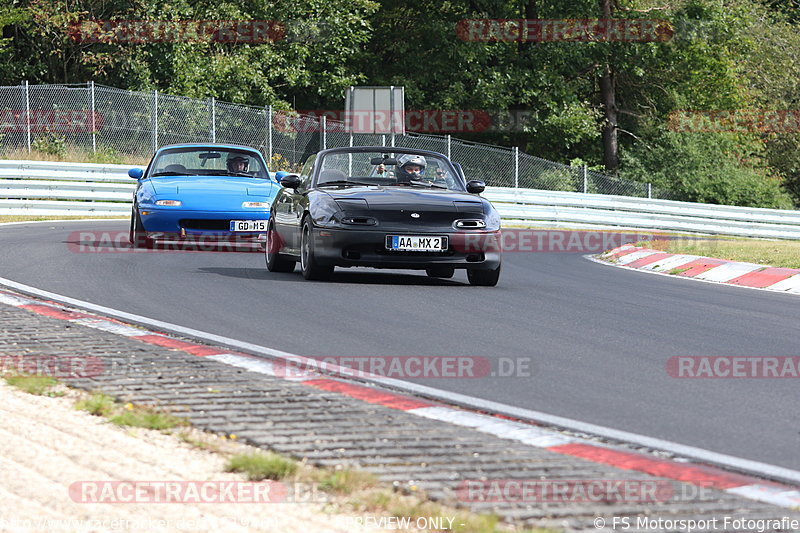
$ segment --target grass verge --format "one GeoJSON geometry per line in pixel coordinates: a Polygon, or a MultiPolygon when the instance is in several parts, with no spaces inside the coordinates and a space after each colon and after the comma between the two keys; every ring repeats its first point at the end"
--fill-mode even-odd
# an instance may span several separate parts
{"type": "Polygon", "coordinates": [[[127,219],[130,217],[110,217],[88,216],[48,216],[26,215],[0,215],[0,223],[7,222],[30,222],[34,221],[63,220],[76,220],[99,219],[127,219]]]}
{"type": "Polygon", "coordinates": [[[187,421],[165,412],[146,406],[136,406],[130,403],[122,405],[109,396],[97,392],[91,394],[88,398],[78,401],[75,405],[76,409],[87,411],[91,414],[108,418],[111,423],[121,426],[136,427],[164,431],[188,425],[187,421]]]}
{"type": "Polygon", "coordinates": [[[295,474],[297,472],[298,466],[296,462],[271,452],[257,452],[238,454],[230,458],[226,464],[225,471],[243,473],[249,481],[280,480],[295,474]]]}
{"type": "Polygon", "coordinates": [[[40,375],[18,374],[9,374],[3,376],[4,380],[10,385],[24,392],[35,395],[55,397],[65,395],[62,391],[52,390],[59,385],[58,381],[52,377],[40,375]]]}
{"type": "Polygon", "coordinates": [[[674,240],[656,240],[637,243],[637,245],[670,253],[695,255],[737,261],[768,265],[776,267],[800,268],[800,241],[781,241],[754,239],[709,238],[699,240],[695,239],[689,240],[678,239],[674,240]]]}
{"type": "Polygon", "coordinates": [[[143,157],[139,155],[123,154],[107,148],[100,148],[95,152],[74,147],[65,147],[54,150],[38,150],[34,148],[29,153],[26,148],[0,153],[0,159],[11,160],[28,160],[43,161],[112,164],[129,164],[133,166],[147,165],[150,157],[143,157]]]}

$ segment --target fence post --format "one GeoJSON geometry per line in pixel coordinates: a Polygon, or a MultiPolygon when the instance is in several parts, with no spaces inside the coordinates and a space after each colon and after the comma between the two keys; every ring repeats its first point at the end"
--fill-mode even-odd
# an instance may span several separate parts
{"type": "Polygon", "coordinates": [[[514,165],[514,187],[517,188],[519,187],[519,148],[516,146],[513,147],[514,165]]]}
{"type": "Polygon", "coordinates": [[[212,143],[216,143],[216,116],[215,101],[215,97],[210,97],[209,102],[209,109],[210,131],[210,138],[212,143]]]}
{"type": "Polygon", "coordinates": [[[451,160],[451,135],[447,133],[446,138],[446,154],[449,160],[450,158],[451,160]]]}
{"type": "Polygon", "coordinates": [[[647,185],[647,198],[650,199],[652,198],[652,188],[651,183],[648,182],[647,185]]]}
{"type": "Polygon", "coordinates": [[[319,119],[320,131],[320,142],[321,150],[325,150],[327,146],[326,131],[326,115],[322,114],[319,119]]]}
{"type": "Polygon", "coordinates": [[[585,195],[588,191],[588,169],[587,165],[583,165],[582,167],[583,173],[583,192],[585,195]]]}
{"type": "Polygon", "coordinates": [[[89,88],[90,104],[91,119],[92,137],[92,149],[93,153],[96,153],[96,130],[95,107],[95,88],[94,81],[88,81],[89,88]]]}
{"type": "MultiPolygon", "coordinates": [[[[352,176],[353,175],[352,166],[352,152],[348,152],[348,176],[352,176]]],[[[349,134],[349,146],[353,148],[354,138],[351,128],[351,130],[349,134]]]]}
{"type": "Polygon", "coordinates": [[[152,151],[154,154],[158,147],[158,90],[153,90],[151,106],[151,137],[152,151]]]}
{"type": "Polygon", "coordinates": [[[26,113],[26,124],[27,146],[27,150],[30,154],[31,150],[31,133],[30,104],[29,85],[27,80],[23,81],[25,97],[26,113]]]}
{"type": "Polygon", "coordinates": [[[265,145],[267,151],[267,161],[268,169],[269,171],[272,161],[272,106],[265,106],[266,129],[265,127],[266,134],[265,145]]]}

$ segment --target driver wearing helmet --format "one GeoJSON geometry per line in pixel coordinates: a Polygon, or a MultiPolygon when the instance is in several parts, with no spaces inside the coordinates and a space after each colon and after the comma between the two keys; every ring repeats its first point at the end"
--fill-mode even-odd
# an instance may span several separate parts
{"type": "Polygon", "coordinates": [[[400,163],[397,174],[397,179],[398,183],[408,183],[414,180],[418,181],[426,179],[424,176],[426,165],[426,161],[423,156],[417,155],[405,154],[399,158],[399,163],[400,163]]]}
{"type": "Polygon", "coordinates": [[[230,172],[240,173],[244,173],[248,171],[249,163],[249,158],[240,154],[230,154],[227,160],[227,167],[230,172]]]}

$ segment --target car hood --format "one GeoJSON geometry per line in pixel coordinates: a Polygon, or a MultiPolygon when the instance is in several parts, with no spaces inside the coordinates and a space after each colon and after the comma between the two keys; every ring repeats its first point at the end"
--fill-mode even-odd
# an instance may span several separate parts
{"type": "Polygon", "coordinates": [[[149,180],[157,195],[174,194],[181,196],[206,196],[210,194],[217,196],[257,196],[268,197],[272,195],[274,185],[272,181],[264,178],[253,178],[229,176],[189,176],[185,177],[179,176],[154,177],[149,180]]]}
{"type": "Polygon", "coordinates": [[[402,187],[347,187],[338,189],[328,188],[322,189],[342,206],[351,205],[355,206],[359,204],[372,210],[421,209],[430,209],[438,211],[467,212],[482,212],[482,202],[481,197],[465,192],[437,189],[402,187]]]}

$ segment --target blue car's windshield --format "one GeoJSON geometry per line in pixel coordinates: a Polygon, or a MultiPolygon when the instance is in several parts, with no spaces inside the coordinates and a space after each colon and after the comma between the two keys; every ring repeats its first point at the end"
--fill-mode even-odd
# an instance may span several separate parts
{"type": "Polygon", "coordinates": [[[186,176],[227,175],[268,179],[268,175],[260,156],[252,152],[226,148],[212,147],[193,147],[191,148],[178,148],[166,150],[160,153],[151,166],[150,177],[167,176],[186,176]]]}

